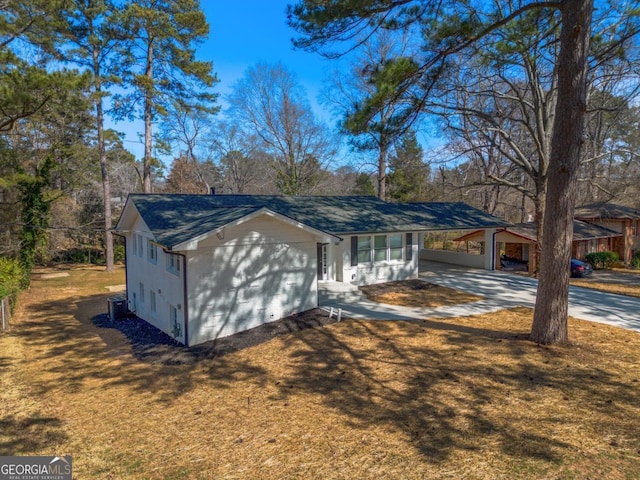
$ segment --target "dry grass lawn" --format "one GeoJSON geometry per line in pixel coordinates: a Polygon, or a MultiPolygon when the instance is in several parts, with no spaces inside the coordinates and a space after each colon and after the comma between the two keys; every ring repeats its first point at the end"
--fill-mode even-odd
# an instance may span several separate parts
{"type": "Polygon", "coordinates": [[[72,454],[75,478],[82,479],[495,479],[638,479],[640,470],[640,334],[573,319],[570,324],[571,346],[542,347],[525,340],[532,314],[526,308],[467,318],[415,321],[347,321],[284,335],[253,347],[188,364],[160,364],[137,358],[126,339],[117,330],[97,327],[90,319],[106,310],[107,286],[124,283],[123,271],[110,275],[93,270],[73,270],[68,278],[37,280],[23,297],[11,332],[0,336],[0,454],[72,454]]]}
{"type": "Polygon", "coordinates": [[[640,280],[637,285],[631,284],[623,284],[613,283],[597,282],[581,279],[571,279],[571,285],[587,288],[589,288],[605,292],[636,297],[640,297],[640,280]]]}
{"type": "Polygon", "coordinates": [[[640,275],[640,269],[636,268],[628,267],[630,268],[624,267],[614,267],[612,270],[616,272],[620,272],[620,273],[640,275]]]}
{"type": "Polygon", "coordinates": [[[440,307],[472,302],[482,300],[484,297],[458,290],[429,283],[421,280],[415,279],[416,280],[396,281],[364,286],[360,287],[360,289],[368,299],[376,302],[411,307],[440,307]]]}
{"type": "Polygon", "coordinates": [[[571,284],[576,286],[593,289],[605,292],[636,297],[640,297],[640,270],[628,268],[616,268],[606,271],[597,271],[591,276],[584,278],[571,278],[571,284]]]}

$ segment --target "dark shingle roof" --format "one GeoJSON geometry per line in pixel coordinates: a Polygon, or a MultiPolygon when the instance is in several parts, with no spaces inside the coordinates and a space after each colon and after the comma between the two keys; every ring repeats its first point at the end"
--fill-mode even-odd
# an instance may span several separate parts
{"type": "Polygon", "coordinates": [[[485,228],[506,226],[508,223],[462,203],[435,203],[391,204],[369,196],[304,196],[200,195],[133,194],[127,200],[133,203],[159,243],[172,247],[233,222],[262,208],[266,208],[310,227],[336,236],[360,233],[485,228]]]}
{"type": "Polygon", "coordinates": [[[260,207],[216,208],[199,199],[200,195],[131,195],[130,198],[138,211],[158,242],[166,246],[171,247],[227,225],[244,217],[260,209],[260,207]]]}
{"type": "Polygon", "coordinates": [[[640,219],[640,209],[613,204],[594,203],[576,208],[575,215],[576,218],[592,219],[640,219]]]}
{"type": "MultiPolygon", "coordinates": [[[[621,235],[621,234],[612,230],[603,227],[578,220],[574,220],[573,241],[587,240],[601,238],[607,238],[621,235]]],[[[528,222],[516,224],[507,228],[507,231],[535,240],[536,239],[537,227],[535,222],[528,222]]]]}
{"type": "Polygon", "coordinates": [[[497,228],[509,226],[511,224],[492,215],[470,206],[462,202],[430,202],[424,203],[394,204],[400,206],[401,209],[412,209],[420,213],[421,219],[422,230],[462,230],[482,228],[497,228]]]}

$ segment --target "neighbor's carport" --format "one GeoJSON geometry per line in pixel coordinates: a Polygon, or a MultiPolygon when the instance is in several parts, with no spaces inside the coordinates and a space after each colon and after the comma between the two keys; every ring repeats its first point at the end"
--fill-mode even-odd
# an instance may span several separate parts
{"type": "Polygon", "coordinates": [[[537,267],[534,253],[536,242],[534,238],[515,232],[504,229],[496,230],[492,229],[490,238],[485,230],[477,230],[454,239],[453,242],[477,242],[483,244],[486,252],[487,241],[493,247],[494,269],[501,269],[500,254],[499,244],[505,244],[505,256],[518,259],[527,264],[529,273],[534,273],[537,267]]]}

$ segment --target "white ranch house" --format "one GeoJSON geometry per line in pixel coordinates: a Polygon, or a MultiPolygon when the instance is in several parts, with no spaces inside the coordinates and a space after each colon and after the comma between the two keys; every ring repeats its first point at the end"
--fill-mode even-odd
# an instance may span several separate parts
{"type": "MultiPolygon", "coordinates": [[[[318,281],[348,282],[359,285],[418,277],[419,241],[423,232],[433,230],[457,230],[485,228],[488,234],[507,223],[462,203],[390,204],[373,197],[354,196],[334,197],[285,197],[279,196],[134,194],[129,196],[115,230],[126,239],[126,293],[129,309],[138,316],[188,346],[230,335],[318,306],[318,281]]],[[[492,259],[492,251],[484,257],[492,259]]],[[[484,266],[491,268],[491,259],[484,266]]]]}

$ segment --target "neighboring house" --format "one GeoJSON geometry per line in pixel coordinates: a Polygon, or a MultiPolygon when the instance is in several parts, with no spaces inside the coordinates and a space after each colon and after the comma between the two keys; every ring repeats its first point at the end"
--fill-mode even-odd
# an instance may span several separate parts
{"type": "Polygon", "coordinates": [[[583,206],[576,209],[575,218],[616,231],[620,234],[614,240],[610,250],[618,253],[620,260],[625,263],[629,263],[635,251],[640,250],[640,209],[613,204],[594,203],[589,205],[583,206]]]}
{"type": "MultiPolygon", "coordinates": [[[[535,252],[537,241],[537,227],[535,222],[527,222],[513,225],[497,231],[495,235],[495,243],[504,245],[504,256],[509,259],[514,259],[526,263],[529,273],[534,273],[537,269],[537,265],[535,252]]],[[[603,227],[578,220],[574,220],[572,244],[572,258],[584,259],[586,253],[601,251],[608,251],[612,249],[617,239],[621,237],[620,233],[603,227]]],[[[454,239],[454,241],[471,241],[484,243],[485,231],[479,230],[454,239]]],[[[495,251],[497,256],[502,249],[496,246],[495,251]]],[[[496,266],[500,265],[500,260],[496,259],[496,266]]]]}
{"type": "Polygon", "coordinates": [[[237,195],[181,195],[135,194],[129,196],[115,231],[126,238],[126,277],[129,308],[139,316],[188,346],[230,335],[296,313],[318,307],[318,281],[348,282],[358,285],[413,278],[418,276],[419,232],[430,230],[461,230],[481,227],[497,228],[508,224],[462,203],[390,204],[373,197],[293,197],[237,195]]]}

